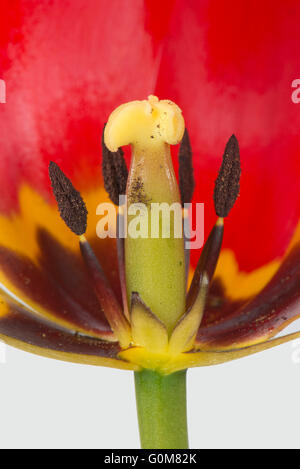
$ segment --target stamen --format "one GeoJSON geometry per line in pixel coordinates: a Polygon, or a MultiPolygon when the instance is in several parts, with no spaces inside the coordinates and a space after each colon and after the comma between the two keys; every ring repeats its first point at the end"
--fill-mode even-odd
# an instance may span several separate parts
{"type": "Polygon", "coordinates": [[[193,348],[194,343],[204,312],[207,294],[209,286],[209,280],[206,272],[204,272],[199,283],[199,290],[195,301],[191,308],[181,317],[174,329],[170,338],[169,345],[169,353],[177,353],[189,351],[193,348]]]}
{"type": "Polygon", "coordinates": [[[190,203],[192,199],[193,194],[195,185],[193,165],[192,162],[192,151],[189,136],[186,128],[180,145],[179,154],[179,184],[182,206],[186,203],[190,203]]]}
{"type": "Polygon", "coordinates": [[[111,288],[107,280],[100,263],[99,262],[90,245],[84,236],[80,236],[80,247],[82,256],[84,260],[90,276],[97,296],[104,313],[112,329],[119,341],[122,348],[126,348],[130,344],[131,338],[131,333],[129,324],[126,319],[112,289],[111,288]]]}
{"type": "Polygon", "coordinates": [[[106,146],[104,142],[104,136],[105,126],[104,126],[102,138],[102,172],[104,180],[104,186],[111,200],[115,205],[119,205],[119,195],[125,194],[127,182],[128,174],[126,163],[124,159],[124,151],[120,148],[115,152],[111,152],[106,146]]]}
{"type": "Polygon", "coordinates": [[[134,344],[147,348],[152,352],[162,352],[166,350],[168,343],[168,336],[166,327],[143,301],[137,292],[132,292],[131,299],[131,317],[132,337],[134,344]]]}
{"type": "Polygon", "coordinates": [[[85,204],[80,194],[74,187],[71,182],[64,174],[56,163],[50,161],[49,168],[49,173],[52,185],[53,192],[58,204],[60,215],[67,225],[79,238],[81,253],[93,282],[94,288],[103,312],[120,344],[123,348],[128,346],[131,340],[130,326],[124,315],[115,295],[108,282],[100,264],[90,245],[84,235],[87,225],[87,212],[85,204]]]}
{"type": "Polygon", "coordinates": [[[203,249],[195,271],[193,279],[186,300],[186,312],[178,322],[171,337],[169,347],[170,352],[180,351],[184,352],[190,350],[193,346],[196,335],[199,328],[204,314],[207,295],[209,290],[209,285],[215,271],[222,243],[224,226],[223,218],[219,218],[213,228],[203,249]]]}
{"type": "Polygon", "coordinates": [[[85,233],[87,226],[87,211],[86,206],[79,192],[74,187],[72,183],[62,171],[58,165],[52,161],[49,164],[49,172],[53,193],[58,205],[60,215],[68,227],[77,235],[82,235],[85,233]]]}
{"type": "Polygon", "coordinates": [[[187,310],[191,308],[195,302],[199,293],[201,285],[201,280],[205,271],[208,281],[210,282],[214,274],[221,248],[223,237],[224,230],[224,226],[223,219],[219,218],[211,231],[209,236],[204,246],[194,274],[192,282],[187,296],[186,305],[187,310]]]}
{"type": "Polygon", "coordinates": [[[125,247],[124,238],[119,236],[119,230],[120,224],[124,225],[124,216],[121,206],[117,216],[117,240],[116,238],[117,246],[117,254],[118,258],[119,276],[120,280],[122,297],[123,309],[125,317],[130,321],[130,316],[129,312],[127,294],[126,286],[125,263],[125,247]]]}
{"type": "MultiPolygon", "coordinates": [[[[189,136],[186,128],[180,145],[179,154],[179,185],[182,207],[185,203],[189,203],[191,202],[195,186],[194,173],[192,161],[192,151],[189,136]]],[[[187,282],[189,269],[190,265],[190,250],[185,247],[184,249],[185,257],[186,283],[187,282]]],[[[183,215],[184,223],[187,229],[189,222],[185,221],[189,218],[188,210],[183,209],[183,215]]],[[[184,245],[186,246],[186,242],[189,238],[184,230],[185,241],[184,245]]]]}
{"type": "Polygon", "coordinates": [[[219,217],[226,217],[229,213],[235,202],[239,194],[240,188],[240,178],[241,170],[240,163],[239,146],[236,138],[233,134],[227,143],[223,157],[223,161],[215,184],[214,197],[215,208],[216,212],[219,217]]]}
{"type": "Polygon", "coordinates": [[[190,239],[190,226],[189,213],[188,209],[184,208],[183,209],[182,211],[183,215],[183,225],[184,243],[184,247],[185,267],[185,271],[186,285],[187,285],[190,266],[190,249],[186,247],[186,246],[190,239]]]}

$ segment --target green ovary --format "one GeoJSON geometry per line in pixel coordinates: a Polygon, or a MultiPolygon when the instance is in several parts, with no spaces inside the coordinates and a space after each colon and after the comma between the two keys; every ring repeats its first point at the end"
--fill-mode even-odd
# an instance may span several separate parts
{"type": "Polygon", "coordinates": [[[151,209],[151,204],[165,203],[169,206],[176,203],[180,214],[180,197],[171,159],[169,145],[165,144],[154,145],[147,151],[140,147],[134,147],[132,162],[127,189],[128,203],[128,208],[132,203],[137,204],[143,203],[146,208],[142,224],[145,230],[144,234],[148,237],[133,239],[130,227],[134,227],[136,215],[128,215],[128,236],[125,242],[126,276],[128,297],[131,298],[131,292],[138,292],[145,303],[152,311],[166,326],[169,333],[171,332],[178,319],[184,311],[185,303],[185,278],[184,245],[183,238],[174,238],[174,229],[175,217],[171,210],[170,223],[170,235],[167,239],[162,237],[162,213],[157,219],[151,209]],[[158,238],[152,238],[151,223],[159,219],[158,238]]]}

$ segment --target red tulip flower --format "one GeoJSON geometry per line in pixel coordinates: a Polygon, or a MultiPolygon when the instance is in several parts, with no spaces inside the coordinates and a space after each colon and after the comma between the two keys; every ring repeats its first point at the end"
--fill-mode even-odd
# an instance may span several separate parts
{"type": "Polygon", "coordinates": [[[300,205],[299,188],[300,116],[297,87],[300,6],[298,0],[253,2],[210,0],[204,1],[88,0],[40,2],[32,0],[2,0],[0,24],[0,75],[3,98],[0,105],[0,340],[31,353],[71,362],[112,367],[135,371],[139,420],[143,448],[182,448],[187,446],[185,403],[185,375],[188,367],[215,365],[256,353],[299,337],[300,333],[274,337],[300,315],[300,205]],[[96,233],[98,204],[121,192],[115,158],[128,178],[120,146],[132,144],[133,156],[126,149],[125,158],[130,165],[126,195],[142,201],[180,202],[176,179],[168,186],[162,174],[174,174],[166,145],[180,142],[184,129],[180,108],[188,130],[181,145],[178,160],[176,147],[173,153],[175,172],[179,174],[181,192],[192,194],[192,166],[189,157],[192,147],[195,184],[192,202],[205,202],[205,244],[203,250],[191,250],[190,288],[185,298],[183,240],[165,244],[142,244],[125,240],[125,255],[121,241],[113,238],[99,239],[96,233]],[[151,97],[128,115],[109,117],[121,104],[144,99],[153,94],[168,103],[151,97]],[[160,129],[146,145],[143,133],[154,126],[160,129]],[[149,151],[154,156],[151,164],[141,157],[149,151]],[[105,129],[102,162],[101,133],[107,121],[105,129]],[[226,142],[223,164],[216,182],[226,142]],[[239,185],[239,152],[242,178],[239,185]],[[149,102],[152,115],[146,117],[149,102]],[[53,193],[48,175],[49,163],[53,193]]]}

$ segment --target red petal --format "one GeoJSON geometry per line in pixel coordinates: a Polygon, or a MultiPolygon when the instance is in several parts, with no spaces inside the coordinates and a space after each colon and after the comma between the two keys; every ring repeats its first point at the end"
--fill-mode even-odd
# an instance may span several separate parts
{"type": "Polygon", "coordinates": [[[213,186],[221,160],[224,145],[232,133],[236,134],[240,144],[242,166],[241,195],[225,227],[224,246],[234,249],[241,268],[250,270],[263,264],[284,253],[299,217],[300,209],[299,175],[300,171],[299,155],[300,149],[299,129],[300,125],[300,108],[290,100],[292,93],[291,82],[298,77],[300,39],[299,28],[300,6],[299,1],[274,2],[270,0],[258,3],[233,0],[226,2],[220,0],[196,1],[176,3],[162,56],[156,91],[159,97],[173,99],[183,109],[194,152],[198,183],[194,200],[205,203],[205,227],[207,235],[215,220],[212,200],[213,186]]]}
{"type": "Polygon", "coordinates": [[[122,102],[143,98],[152,92],[157,70],[157,59],[149,32],[145,28],[145,10],[142,2],[121,2],[117,0],[78,0],[74,2],[55,0],[51,2],[36,2],[29,0],[7,1],[1,3],[1,17],[6,26],[0,29],[0,78],[5,79],[7,90],[7,104],[1,104],[0,129],[1,140],[0,145],[0,209],[7,209],[17,203],[16,186],[25,178],[31,185],[45,193],[49,191],[47,168],[50,158],[59,163],[78,188],[82,189],[100,180],[100,155],[101,129],[111,111],[122,102]]]}
{"type": "Polygon", "coordinates": [[[291,100],[291,83],[297,76],[300,39],[298,28],[300,6],[298,1],[249,3],[232,0],[225,2],[221,0],[179,2],[165,1],[162,8],[155,2],[124,2],[114,0],[97,0],[70,2],[60,0],[44,3],[27,0],[5,1],[2,6],[4,27],[0,29],[1,76],[7,83],[7,104],[1,105],[0,132],[4,136],[0,143],[0,206],[5,210],[16,202],[16,186],[24,177],[45,193],[48,187],[46,166],[50,158],[55,159],[80,187],[98,181],[101,173],[96,170],[100,156],[100,130],[110,111],[122,101],[142,98],[153,91],[162,44],[164,48],[156,90],[160,97],[174,99],[183,109],[194,147],[199,185],[194,199],[206,203],[206,233],[214,222],[212,199],[213,186],[225,142],[234,131],[239,139],[243,168],[241,197],[232,213],[225,234],[225,247],[234,248],[241,268],[249,270],[270,260],[284,252],[299,215],[300,204],[297,187],[299,172],[299,109],[291,100]]]}

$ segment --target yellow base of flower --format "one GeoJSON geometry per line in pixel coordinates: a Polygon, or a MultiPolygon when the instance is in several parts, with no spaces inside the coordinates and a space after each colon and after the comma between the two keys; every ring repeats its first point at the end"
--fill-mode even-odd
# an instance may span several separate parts
{"type": "Polygon", "coordinates": [[[176,355],[168,353],[154,353],[142,347],[132,347],[119,353],[119,357],[124,360],[142,368],[153,370],[166,375],[189,368],[195,367],[199,367],[216,365],[231,361],[261,352],[293,340],[300,338],[300,332],[292,334],[242,348],[223,351],[193,351],[176,355]]]}

